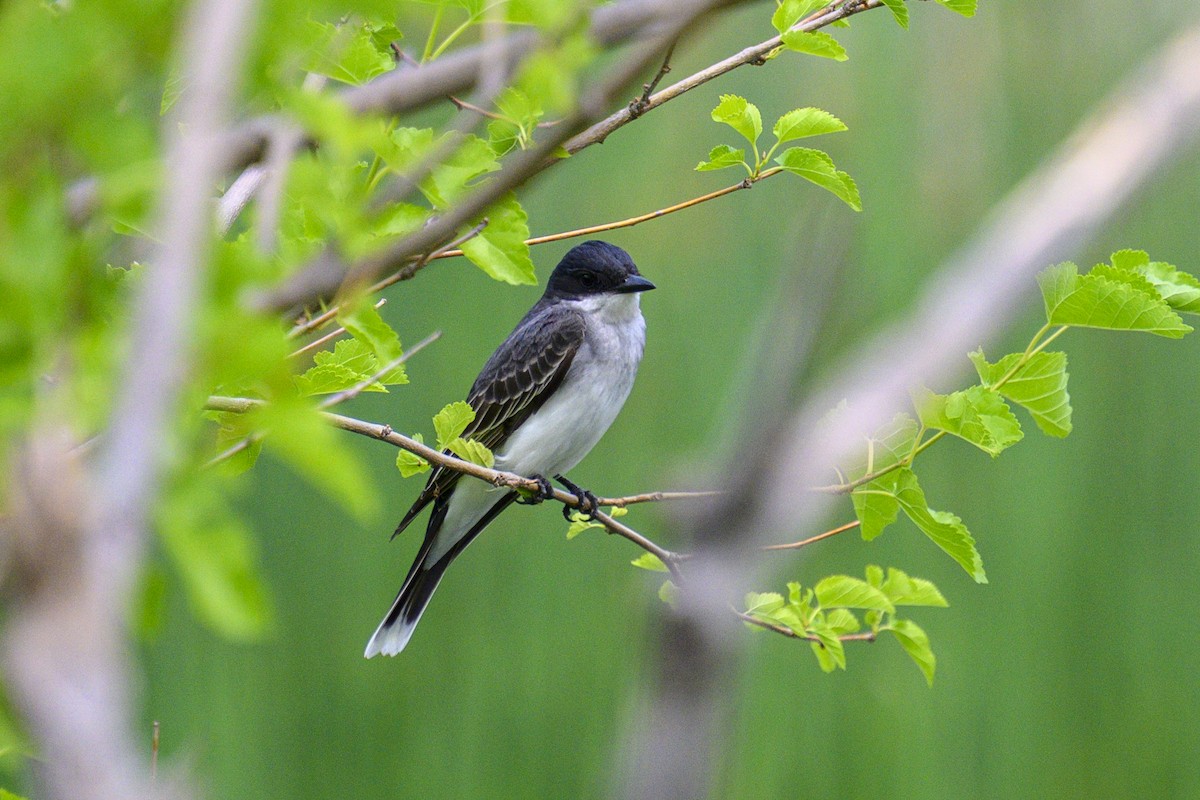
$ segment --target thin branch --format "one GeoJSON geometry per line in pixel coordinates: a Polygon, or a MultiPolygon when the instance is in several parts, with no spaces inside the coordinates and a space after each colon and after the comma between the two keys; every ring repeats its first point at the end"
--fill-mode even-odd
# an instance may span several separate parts
{"type": "MultiPolygon", "coordinates": [[[[496,487],[537,491],[541,488],[536,480],[516,474],[488,468],[437,450],[396,432],[391,426],[361,420],[322,410],[322,415],[330,424],[347,431],[383,441],[413,453],[431,463],[487,482],[496,487]]],[[[679,581],[677,567],[686,557],[659,546],[638,532],[614,519],[610,515],[599,512],[594,516],[605,528],[660,558],[679,581]]],[[[205,409],[235,413],[246,413],[257,407],[264,405],[264,401],[248,398],[210,396],[205,405],[205,409]]],[[[579,508],[585,500],[572,493],[554,487],[552,499],[572,508],[579,508]]],[[[701,495],[707,493],[662,493],[663,495],[678,494],[692,494],[701,495]]]]}
{"type": "Polygon", "coordinates": [[[685,491],[669,492],[659,491],[626,496],[609,498],[605,497],[597,498],[597,505],[602,506],[624,508],[630,505],[657,502],[698,499],[715,497],[724,493],[720,491],[685,491]]]}
{"type": "Polygon", "coordinates": [[[408,280],[432,261],[454,255],[463,255],[463,251],[459,247],[464,243],[478,236],[489,224],[489,219],[485,216],[481,221],[464,233],[426,256],[382,279],[369,288],[368,293],[374,293],[402,281],[408,280]]]}
{"type": "Polygon", "coordinates": [[[678,40],[672,42],[665,55],[662,63],[655,77],[649,82],[643,85],[643,91],[639,98],[634,99],[628,106],[631,117],[636,118],[642,114],[650,105],[650,98],[653,93],[665,75],[671,71],[670,63],[678,40]]]}
{"type": "MultiPolygon", "coordinates": [[[[775,36],[695,73],[644,100],[623,108],[574,137],[563,146],[569,153],[574,154],[589,146],[603,142],[612,133],[648,112],[705,83],[747,64],[761,64],[767,55],[782,45],[782,36],[775,36]]],[[[851,16],[881,6],[883,0],[849,0],[823,9],[794,26],[793,30],[810,32],[851,16]]]]}
{"type": "MultiPolygon", "coordinates": [[[[741,611],[734,610],[733,613],[744,622],[787,637],[814,642],[821,644],[818,637],[799,633],[787,627],[761,619],[741,611]]],[[[838,640],[843,642],[860,641],[870,643],[877,640],[877,633],[869,631],[862,633],[848,634],[837,636],[838,640]]]]}
{"type": "Polygon", "coordinates": [[[767,551],[798,549],[852,529],[860,525],[860,520],[855,520],[820,534],[805,539],[800,541],[786,544],[768,545],[759,548],[767,551]]]}
{"type": "MultiPolygon", "coordinates": [[[[288,358],[295,358],[305,353],[318,348],[346,332],[345,327],[339,327],[330,333],[317,339],[289,354],[288,358]]],[[[387,298],[382,298],[374,304],[374,308],[377,310],[387,303],[387,298]]],[[[332,319],[336,314],[328,318],[332,319]]]]}

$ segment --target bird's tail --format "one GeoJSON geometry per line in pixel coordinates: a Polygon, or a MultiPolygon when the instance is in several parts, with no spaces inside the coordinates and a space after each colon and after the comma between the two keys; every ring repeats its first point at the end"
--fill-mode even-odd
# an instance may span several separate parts
{"type": "Polygon", "coordinates": [[[449,553],[429,564],[429,548],[425,547],[414,562],[402,587],[389,611],[368,642],[364,656],[370,658],[378,654],[392,656],[399,654],[406,646],[420,618],[455,554],[449,553]]]}

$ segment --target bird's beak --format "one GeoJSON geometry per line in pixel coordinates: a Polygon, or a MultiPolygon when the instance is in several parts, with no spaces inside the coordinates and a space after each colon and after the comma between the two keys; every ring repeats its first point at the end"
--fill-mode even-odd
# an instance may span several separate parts
{"type": "Polygon", "coordinates": [[[652,282],[639,275],[630,275],[615,291],[619,293],[633,293],[646,291],[655,289],[656,287],[652,282]]]}

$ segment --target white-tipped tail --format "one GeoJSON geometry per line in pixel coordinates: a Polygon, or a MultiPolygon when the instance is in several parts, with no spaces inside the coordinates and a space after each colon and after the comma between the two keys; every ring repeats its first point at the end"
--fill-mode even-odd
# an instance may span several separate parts
{"type": "Polygon", "coordinates": [[[448,556],[426,566],[424,562],[429,551],[425,551],[418,559],[389,611],[368,642],[364,656],[370,658],[378,654],[394,656],[402,652],[409,641],[421,617],[452,558],[448,556]]]}

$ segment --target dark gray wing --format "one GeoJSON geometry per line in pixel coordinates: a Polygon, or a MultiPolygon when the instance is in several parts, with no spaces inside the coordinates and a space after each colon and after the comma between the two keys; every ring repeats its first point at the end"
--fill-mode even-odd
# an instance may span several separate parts
{"type": "MultiPolygon", "coordinates": [[[[540,407],[562,382],[584,338],[585,324],[583,316],[576,310],[559,303],[544,305],[538,303],[489,359],[470,390],[467,400],[477,414],[462,436],[478,440],[493,451],[500,448],[515,429],[540,407]]],[[[436,500],[443,505],[460,476],[459,472],[436,466],[421,493],[396,530],[396,534],[402,531],[429,502],[436,500]]]]}

